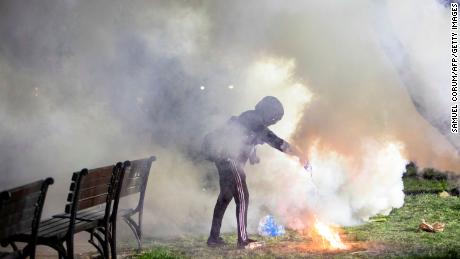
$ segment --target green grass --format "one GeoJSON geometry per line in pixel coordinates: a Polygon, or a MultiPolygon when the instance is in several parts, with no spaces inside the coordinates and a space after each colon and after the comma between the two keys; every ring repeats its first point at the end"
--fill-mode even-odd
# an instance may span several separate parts
{"type": "Polygon", "coordinates": [[[410,177],[411,178],[404,178],[404,190],[407,192],[430,192],[428,193],[440,192],[444,191],[449,190],[454,187],[454,186],[450,184],[447,180],[432,180],[422,179],[410,177]]]}
{"type": "MultiPolygon", "coordinates": [[[[206,243],[206,236],[196,236],[182,237],[171,240],[163,240],[153,239],[144,246],[152,248],[135,257],[144,259],[163,258],[291,258],[306,257],[321,258],[325,257],[348,258],[366,258],[370,257],[391,258],[460,258],[460,198],[453,196],[443,198],[436,194],[421,194],[417,195],[406,195],[404,207],[392,211],[389,216],[376,216],[368,223],[359,226],[343,228],[349,244],[360,244],[351,250],[335,252],[325,251],[313,251],[306,249],[299,249],[299,245],[312,243],[309,238],[300,235],[295,231],[288,230],[285,236],[274,238],[266,238],[255,235],[252,236],[267,243],[263,248],[252,250],[240,250],[235,248],[236,240],[235,232],[223,234],[223,238],[229,245],[222,248],[207,248],[206,243]],[[423,218],[430,224],[437,221],[446,223],[444,231],[439,233],[430,233],[417,230],[423,218]]],[[[439,192],[452,188],[446,180],[428,180],[409,177],[404,179],[405,191],[414,191],[439,192]]]]}
{"type": "Polygon", "coordinates": [[[405,196],[405,204],[402,208],[394,210],[387,219],[386,221],[374,222],[355,227],[346,228],[347,234],[361,241],[372,241],[384,243],[388,246],[393,248],[393,252],[389,252],[388,255],[415,257],[419,256],[421,257],[440,256],[445,257],[453,256],[460,257],[460,199],[457,197],[452,197],[442,198],[437,195],[429,194],[405,196]],[[437,221],[446,223],[444,232],[436,233],[430,233],[417,230],[422,218],[431,223],[437,221]]]}
{"type": "Polygon", "coordinates": [[[161,247],[155,247],[151,249],[145,251],[141,254],[137,256],[136,257],[136,258],[141,259],[175,259],[184,258],[185,256],[184,254],[178,251],[173,248],[163,247],[159,246],[161,247]]]}

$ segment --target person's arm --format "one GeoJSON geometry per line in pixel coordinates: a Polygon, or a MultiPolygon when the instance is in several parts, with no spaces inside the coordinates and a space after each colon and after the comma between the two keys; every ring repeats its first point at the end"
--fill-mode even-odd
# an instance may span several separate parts
{"type": "Polygon", "coordinates": [[[307,157],[298,147],[291,145],[288,144],[288,146],[286,150],[284,152],[287,154],[298,157],[299,161],[302,165],[302,166],[306,166],[308,163],[309,162],[307,157]]]}
{"type": "Polygon", "coordinates": [[[265,127],[265,128],[261,130],[260,134],[263,141],[273,147],[289,155],[295,156],[299,158],[299,161],[303,166],[308,163],[308,161],[307,157],[300,149],[295,146],[291,145],[286,141],[280,138],[274,133],[272,131],[265,127]]]}

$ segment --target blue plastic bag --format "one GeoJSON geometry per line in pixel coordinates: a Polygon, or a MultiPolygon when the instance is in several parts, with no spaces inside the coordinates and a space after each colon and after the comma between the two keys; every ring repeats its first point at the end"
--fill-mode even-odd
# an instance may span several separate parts
{"type": "Polygon", "coordinates": [[[272,237],[284,235],[285,234],[285,230],[283,226],[277,223],[273,216],[271,215],[267,215],[261,219],[259,223],[258,230],[259,234],[263,236],[268,236],[272,237]]]}

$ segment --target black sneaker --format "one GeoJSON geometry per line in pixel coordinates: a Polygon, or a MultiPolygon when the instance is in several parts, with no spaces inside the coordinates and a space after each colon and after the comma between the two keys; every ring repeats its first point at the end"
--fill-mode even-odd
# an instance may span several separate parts
{"type": "Polygon", "coordinates": [[[225,241],[220,237],[214,238],[209,237],[207,241],[207,245],[210,247],[217,247],[226,245],[225,241]]]}

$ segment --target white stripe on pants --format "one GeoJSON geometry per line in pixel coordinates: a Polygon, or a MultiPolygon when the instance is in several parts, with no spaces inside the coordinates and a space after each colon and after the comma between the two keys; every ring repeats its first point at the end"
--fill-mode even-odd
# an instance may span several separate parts
{"type": "Polygon", "coordinates": [[[246,225],[245,226],[246,220],[246,204],[245,195],[240,175],[235,161],[234,160],[230,160],[230,162],[232,166],[232,171],[234,175],[235,179],[235,183],[237,188],[239,200],[240,200],[239,211],[239,220],[240,224],[239,228],[241,235],[242,242],[247,240],[246,225]]]}

